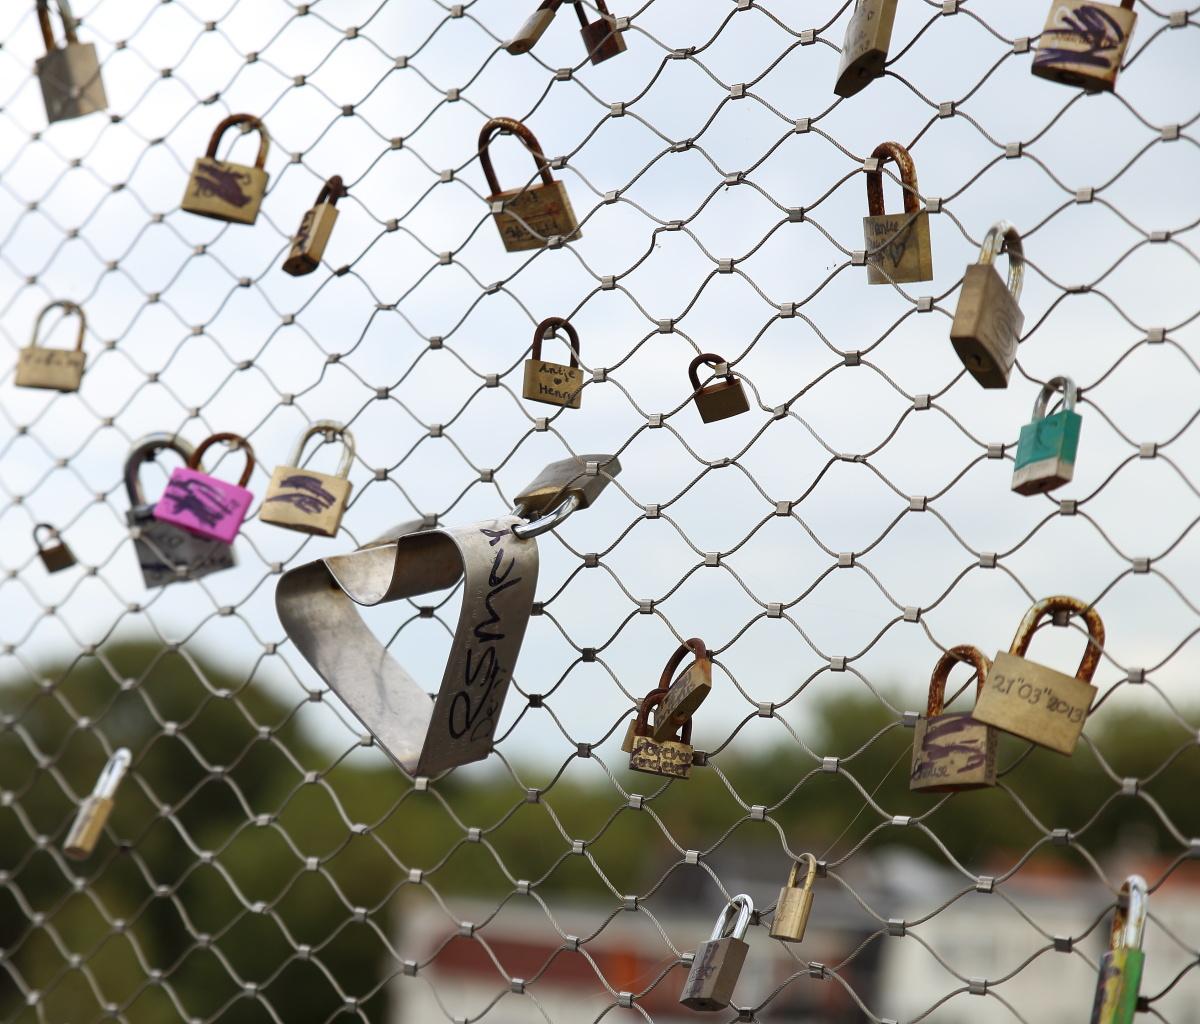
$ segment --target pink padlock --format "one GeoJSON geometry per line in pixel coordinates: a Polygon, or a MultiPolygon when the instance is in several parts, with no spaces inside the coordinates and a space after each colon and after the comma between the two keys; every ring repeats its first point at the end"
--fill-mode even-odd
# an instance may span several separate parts
{"type": "Polygon", "coordinates": [[[198,446],[189,458],[187,466],[174,469],[167,486],[153,511],[154,518],[174,525],[201,537],[231,544],[236,536],[253,500],[253,495],[245,488],[255,464],[252,448],[244,438],[232,433],[219,433],[211,436],[198,446]],[[245,469],[237,485],[220,480],[206,474],[197,468],[204,453],[211,444],[223,440],[245,450],[247,458],[245,469]]]}

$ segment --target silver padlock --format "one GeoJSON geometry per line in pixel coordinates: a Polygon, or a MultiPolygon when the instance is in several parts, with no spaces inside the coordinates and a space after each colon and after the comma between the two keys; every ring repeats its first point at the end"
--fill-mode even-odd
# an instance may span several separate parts
{"type": "Polygon", "coordinates": [[[63,47],[57,45],[50,16],[48,0],[37,0],[37,16],[47,51],[36,63],[36,72],[40,83],[49,123],[71,119],[108,108],[95,45],[90,43],[79,43],[76,32],[76,24],[68,0],[57,0],[65,39],[63,47]]]}
{"type": "Polygon", "coordinates": [[[93,852],[113,807],[116,792],[131,762],[130,750],[119,747],[113,754],[97,779],[92,794],[81,803],[63,846],[64,855],[73,860],[84,860],[93,852]]]}
{"type": "Polygon", "coordinates": [[[678,1002],[694,1010],[715,1011],[727,1008],[732,1000],[733,991],[750,947],[744,940],[754,910],[753,901],[748,895],[740,894],[730,900],[719,917],[708,940],[697,949],[686,981],[678,1002]]]}

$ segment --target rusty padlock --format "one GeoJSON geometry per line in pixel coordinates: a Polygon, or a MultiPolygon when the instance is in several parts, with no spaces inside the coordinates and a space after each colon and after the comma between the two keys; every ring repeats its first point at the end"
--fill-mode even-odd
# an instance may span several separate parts
{"type": "Polygon", "coordinates": [[[76,564],[76,560],[71,551],[54,527],[45,523],[39,523],[33,527],[33,539],[39,555],[48,573],[55,573],[68,568],[76,564]],[[39,535],[43,531],[48,533],[49,541],[45,543],[39,535]]]}
{"type": "Polygon", "coordinates": [[[780,891],[770,932],[771,937],[788,942],[799,942],[803,939],[811,912],[814,896],[813,890],[817,869],[817,861],[814,855],[807,853],[801,859],[807,859],[808,867],[803,887],[798,886],[800,860],[793,862],[786,885],[780,891]]]}
{"type": "Polygon", "coordinates": [[[667,692],[656,714],[650,735],[659,740],[669,738],[683,724],[691,718],[711,692],[711,660],[704,642],[698,638],[691,638],[680,644],[666,664],[661,674],[658,688],[667,692]],[[693,662],[672,681],[671,676],[689,653],[693,655],[693,662]]]}
{"type": "Polygon", "coordinates": [[[20,350],[15,380],[16,386],[56,390],[65,392],[76,391],[80,388],[86,358],[82,348],[86,330],[86,319],[82,309],[74,302],[59,300],[50,303],[41,310],[36,319],[30,344],[20,350]],[[66,316],[78,316],[79,324],[75,349],[62,349],[38,346],[38,338],[43,320],[47,313],[60,307],[66,316]]]}
{"type": "Polygon", "coordinates": [[[347,477],[354,458],[355,448],[353,436],[342,424],[331,421],[317,421],[307,428],[299,438],[286,464],[275,468],[259,514],[260,520],[293,530],[331,538],[338,533],[352,487],[347,477]],[[329,442],[339,439],[343,446],[343,455],[335,476],[302,467],[301,460],[307,440],[320,433],[329,442]]]}
{"type": "Polygon", "coordinates": [[[749,950],[749,945],[743,940],[755,908],[749,895],[740,894],[729,900],[718,919],[708,941],[702,943],[695,952],[691,967],[678,1001],[693,1010],[715,1011],[727,1008],[731,1002],[735,986],[749,950]]]}
{"type": "Polygon", "coordinates": [[[926,715],[917,720],[914,730],[910,789],[915,791],[952,792],[995,786],[998,733],[989,726],[981,723],[969,713],[944,713],[945,691],[949,674],[957,663],[964,662],[974,667],[977,680],[977,694],[983,688],[991,663],[979,649],[970,645],[960,645],[947,650],[936,663],[930,682],[926,715]]]}
{"type": "Polygon", "coordinates": [[[661,706],[666,694],[665,689],[656,689],[647,694],[640,705],[637,717],[631,726],[631,735],[627,735],[630,770],[667,777],[685,779],[689,778],[693,757],[691,741],[692,722],[690,717],[685,718],[677,728],[671,728],[666,738],[660,740],[651,735],[649,713],[653,708],[661,706]]]}
{"type": "Polygon", "coordinates": [[[1113,91],[1136,21],[1133,0],[1122,0],[1120,7],[1086,0],[1053,0],[1048,18],[1039,40],[1032,66],[1033,75],[1064,84],[1079,87],[1088,92],[1113,91]]]}
{"type": "Polygon", "coordinates": [[[551,317],[544,320],[535,328],[531,354],[524,366],[523,395],[525,399],[562,407],[580,409],[584,376],[579,364],[580,343],[577,332],[570,322],[560,317],[551,317]],[[568,335],[570,351],[570,365],[565,365],[543,360],[541,356],[543,338],[553,338],[559,328],[568,335]]]}
{"type": "Polygon", "coordinates": [[[97,779],[92,794],[81,803],[64,843],[63,852],[69,859],[84,860],[93,852],[114,805],[115,794],[131,762],[130,750],[119,747],[113,754],[97,779]]]}
{"type": "Polygon", "coordinates": [[[855,95],[875,79],[883,76],[892,34],[898,0],[855,0],[855,7],[846,31],[833,92],[844,98],[855,95]]]}
{"type": "Polygon", "coordinates": [[[77,25],[68,0],[57,0],[65,41],[61,48],[57,45],[47,0],[37,0],[37,15],[47,53],[36,61],[36,71],[42,91],[48,123],[79,117],[108,108],[95,44],[80,43],[76,34],[77,25]]]}
{"type": "Polygon", "coordinates": [[[967,267],[951,328],[950,335],[956,354],[983,388],[1003,388],[1007,386],[1024,320],[1019,303],[1024,273],[1023,243],[1015,227],[1003,221],[992,226],[984,237],[978,262],[967,267]],[[1002,250],[1009,255],[1007,286],[995,269],[994,260],[1002,250]]]}
{"type": "Polygon", "coordinates": [[[869,215],[863,219],[868,277],[868,284],[899,284],[933,280],[933,270],[928,212],[921,207],[915,165],[908,150],[897,142],[883,142],[876,147],[868,164],[866,183],[869,215]],[[888,159],[896,161],[903,189],[904,212],[900,214],[885,213],[882,167],[888,159]]]}
{"type": "Polygon", "coordinates": [[[196,159],[180,208],[198,215],[235,223],[254,224],[266,191],[268,175],[264,168],[269,148],[269,136],[261,120],[251,114],[233,114],[221,121],[212,134],[205,156],[196,159]],[[244,123],[258,132],[260,140],[255,166],[248,166],[216,159],[216,154],[222,135],[230,128],[244,123]]]}
{"type": "Polygon", "coordinates": [[[326,181],[318,195],[315,205],[304,214],[297,233],[292,240],[289,253],[282,266],[283,271],[293,276],[303,276],[315,270],[319,265],[338,215],[336,204],[338,199],[348,194],[341,177],[335,174],[326,181]]]}
{"type": "Polygon", "coordinates": [[[563,0],[542,0],[538,7],[523,24],[516,34],[503,46],[509,54],[518,55],[528,52],[538,41],[552,22],[563,0]]]}
{"type": "Polygon", "coordinates": [[[572,0],[581,27],[580,32],[591,63],[597,65],[626,51],[627,48],[623,33],[617,30],[615,20],[610,13],[605,0],[594,0],[599,17],[589,23],[582,0],[572,0]]]}
{"type": "Polygon", "coordinates": [[[688,371],[693,390],[693,399],[703,422],[708,423],[731,417],[749,411],[749,403],[740,377],[735,374],[721,356],[713,353],[701,353],[691,361],[688,371]],[[702,364],[713,368],[714,376],[722,379],[701,387],[698,371],[702,364]]]}

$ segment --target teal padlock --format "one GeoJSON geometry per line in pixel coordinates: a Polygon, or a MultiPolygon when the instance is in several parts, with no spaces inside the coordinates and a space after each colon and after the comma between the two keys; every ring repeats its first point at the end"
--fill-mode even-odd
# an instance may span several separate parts
{"type": "Polygon", "coordinates": [[[1096,996],[1091,1017],[1091,1024],[1133,1024],[1137,1008],[1145,955],[1141,949],[1148,910],[1148,886],[1140,875],[1130,875],[1122,885],[1118,904],[1113,917],[1111,947],[1101,956],[1096,996]]]}
{"type": "Polygon", "coordinates": [[[1011,490],[1024,495],[1048,492],[1069,482],[1073,476],[1082,420],[1075,410],[1077,387],[1069,377],[1054,377],[1043,386],[1034,407],[1032,421],[1020,430],[1011,490]],[[1050,399],[1060,388],[1063,392],[1063,409],[1051,415],[1046,415],[1050,399]]]}

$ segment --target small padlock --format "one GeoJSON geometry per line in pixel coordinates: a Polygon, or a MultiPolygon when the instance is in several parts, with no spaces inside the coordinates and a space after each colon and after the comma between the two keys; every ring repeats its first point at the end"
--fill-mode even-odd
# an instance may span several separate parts
{"type": "Polygon", "coordinates": [[[656,714],[651,734],[655,739],[663,740],[675,733],[677,729],[691,718],[711,692],[711,660],[704,642],[698,638],[690,638],[679,645],[665,666],[661,674],[658,688],[665,691],[665,696],[656,714]],[[693,655],[693,662],[672,681],[672,675],[688,653],[693,655]]]}
{"type": "Polygon", "coordinates": [[[629,768],[634,771],[673,778],[689,779],[693,756],[693,748],[691,744],[691,717],[685,718],[679,726],[671,728],[664,739],[656,739],[651,733],[649,718],[650,709],[661,706],[666,690],[656,689],[648,694],[641,703],[629,742],[629,768]]]}
{"type": "Polygon", "coordinates": [[[316,421],[300,436],[287,464],[274,470],[259,516],[262,521],[310,534],[332,537],[338,532],[352,486],[347,478],[355,453],[354,437],[343,425],[332,421],[316,421]],[[327,443],[339,438],[345,451],[334,476],[301,467],[301,458],[308,439],[317,434],[323,434],[327,443]]]}
{"type": "Polygon", "coordinates": [[[731,1002],[734,989],[749,949],[744,937],[754,911],[753,901],[748,895],[740,894],[733,897],[726,905],[718,919],[708,941],[702,943],[695,953],[691,967],[678,1001],[693,1010],[710,1011],[725,1009],[731,1002]]]}
{"type": "Polygon", "coordinates": [[[57,0],[66,45],[59,47],[56,42],[47,0],[37,0],[37,15],[47,53],[35,63],[49,123],[71,119],[108,108],[95,45],[90,43],[79,43],[76,32],[76,24],[68,0],[57,0]]]}
{"type": "Polygon", "coordinates": [[[39,555],[48,573],[55,573],[68,568],[76,564],[76,560],[71,551],[54,527],[45,523],[38,523],[33,529],[33,539],[39,555]],[[39,534],[44,531],[49,535],[49,541],[44,543],[39,534]]]}
{"type": "Polygon", "coordinates": [[[531,354],[524,366],[523,397],[528,400],[575,409],[580,408],[584,376],[579,364],[580,345],[578,335],[572,324],[560,317],[550,317],[543,321],[535,328],[531,354]],[[557,329],[561,329],[569,336],[570,366],[542,360],[541,355],[543,338],[553,338],[557,329]]]}
{"type": "Polygon", "coordinates": [[[253,501],[253,495],[245,487],[256,464],[250,443],[239,435],[231,433],[218,433],[207,438],[189,457],[185,466],[174,469],[162,496],[154,509],[154,518],[172,524],[200,537],[232,544],[253,501]],[[246,452],[246,463],[241,477],[237,485],[214,478],[199,469],[203,455],[212,444],[224,441],[246,452]]]}
{"type": "Polygon", "coordinates": [[[205,156],[196,160],[181,205],[182,209],[199,215],[229,222],[251,224],[255,222],[266,190],[268,175],[264,168],[269,146],[267,130],[259,118],[248,114],[233,114],[221,121],[212,134],[205,156]],[[255,166],[249,166],[218,160],[216,156],[220,139],[226,130],[238,124],[247,124],[259,134],[259,146],[255,166]]]}
{"type": "Polygon", "coordinates": [[[780,891],[770,932],[770,937],[789,942],[799,942],[803,939],[811,912],[814,895],[813,890],[817,868],[816,858],[810,853],[802,856],[808,860],[807,874],[802,888],[798,886],[800,860],[793,862],[786,885],[780,891]]]}
{"type": "Polygon", "coordinates": [[[1068,756],[1073,753],[1097,690],[1090,682],[1098,666],[1105,639],[1105,629],[1097,611],[1076,597],[1054,596],[1040,601],[1029,609],[1019,627],[1009,651],[996,654],[973,713],[976,720],[1068,756]],[[1065,622],[1070,614],[1083,617],[1090,638],[1074,678],[1024,658],[1039,622],[1048,615],[1065,622]]]}
{"type": "Polygon", "coordinates": [[[869,216],[863,218],[868,284],[899,284],[933,280],[933,270],[928,212],[921,207],[915,165],[908,150],[897,142],[885,142],[878,145],[866,163],[867,191],[869,216]],[[895,161],[899,170],[904,196],[904,213],[885,214],[882,167],[889,158],[895,161]]]}
{"type": "Polygon", "coordinates": [[[517,33],[505,45],[506,52],[517,56],[528,52],[538,41],[552,22],[563,0],[542,0],[538,7],[523,24],[517,33]]]}
{"type": "Polygon", "coordinates": [[[538,142],[532,132],[522,123],[513,119],[500,117],[485,122],[479,137],[479,158],[490,192],[488,198],[495,221],[506,250],[510,252],[541,248],[580,238],[581,232],[564,184],[554,179],[538,142]],[[534,157],[541,182],[506,191],[501,190],[490,156],[489,148],[492,137],[498,133],[515,135],[534,157]]]}
{"type": "Polygon", "coordinates": [[[1026,495],[1048,492],[1070,482],[1073,476],[1082,422],[1081,416],[1074,411],[1078,389],[1070,378],[1060,376],[1051,379],[1044,384],[1035,403],[1032,422],[1021,427],[1015,459],[1011,490],[1026,495]],[[1064,393],[1063,408],[1053,415],[1046,415],[1050,398],[1060,387],[1064,393]]]}
{"type": "Polygon", "coordinates": [[[86,319],[82,309],[73,302],[61,300],[50,303],[41,310],[35,322],[30,345],[20,349],[15,380],[16,386],[57,390],[64,392],[77,391],[80,387],[86,358],[82,349],[86,328],[86,319]],[[37,342],[43,320],[47,313],[56,308],[61,308],[66,316],[74,315],[78,317],[79,323],[75,349],[62,349],[38,346],[37,342]]]}
{"type": "Polygon", "coordinates": [[[1002,221],[992,226],[985,236],[978,261],[966,269],[951,329],[950,335],[956,354],[983,388],[1003,388],[1007,386],[1024,320],[1019,304],[1024,274],[1023,247],[1019,233],[1011,224],[1002,221]],[[995,269],[994,260],[1000,251],[1007,252],[1009,261],[1007,286],[995,269]]]}
{"type": "Polygon", "coordinates": [[[607,7],[605,0],[593,0],[600,17],[589,23],[585,14],[582,0],[572,0],[581,26],[580,32],[591,63],[596,65],[621,53],[625,52],[627,48],[623,33],[616,29],[615,22],[607,7]]]}
{"type": "Polygon", "coordinates": [[[530,521],[525,525],[513,526],[512,531],[520,540],[536,537],[555,528],[577,510],[588,507],[602,491],[622,470],[617,456],[606,454],[585,454],[571,457],[547,465],[537,477],[516,496],[514,514],[530,521]]]}
{"type": "Polygon", "coordinates": [[[1053,0],[1048,18],[1039,40],[1032,66],[1033,74],[1060,83],[1082,88],[1088,92],[1113,91],[1136,21],[1133,0],[1123,0],[1120,6],[1095,3],[1090,0],[1053,0]]]}
{"type": "Polygon", "coordinates": [[[702,353],[691,361],[688,372],[693,391],[693,399],[703,422],[708,423],[731,417],[749,411],[749,403],[741,380],[720,356],[712,353],[702,353]],[[702,364],[713,367],[714,376],[724,378],[701,388],[698,371],[702,364]]]}
{"type": "Polygon", "coordinates": [[[834,91],[838,96],[847,97],[855,95],[875,79],[883,76],[892,34],[898,0],[857,0],[845,36],[834,91]]]}
{"type": "Polygon", "coordinates": [[[945,651],[935,666],[930,682],[926,715],[917,720],[914,730],[910,789],[914,791],[953,792],[990,787],[996,785],[996,764],[999,734],[992,728],[978,721],[969,713],[944,713],[945,691],[949,674],[956,664],[964,662],[974,667],[979,694],[992,664],[981,651],[970,645],[960,645],[945,651]]]}
{"type": "Polygon", "coordinates": [[[302,276],[317,270],[338,215],[336,201],[348,193],[340,176],[334,175],[326,181],[317,197],[316,204],[305,213],[297,233],[293,238],[288,255],[281,269],[293,276],[302,276]]]}
{"type": "Polygon", "coordinates": [[[1110,948],[1101,956],[1096,994],[1090,1020],[1091,1024],[1133,1024],[1138,1007],[1140,986],[1145,959],[1142,947],[1148,908],[1148,885],[1140,875],[1131,875],[1123,883],[1113,917],[1110,948]]]}
{"type": "Polygon", "coordinates": [[[116,791],[131,762],[131,754],[127,748],[118,748],[109,759],[96,782],[92,794],[82,802],[64,842],[63,851],[68,858],[75,860],[87,859],[94,850],[113,807],[116,791]]]}

